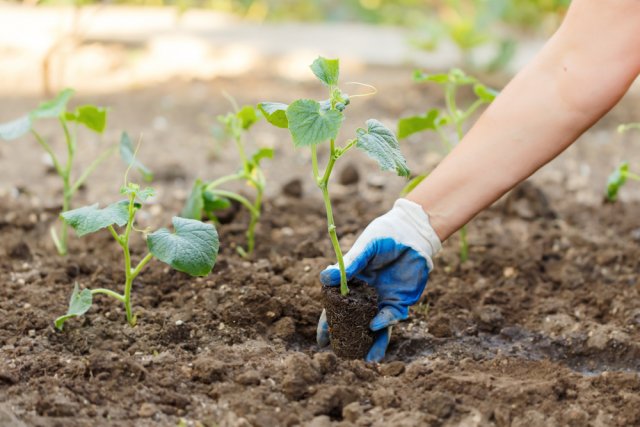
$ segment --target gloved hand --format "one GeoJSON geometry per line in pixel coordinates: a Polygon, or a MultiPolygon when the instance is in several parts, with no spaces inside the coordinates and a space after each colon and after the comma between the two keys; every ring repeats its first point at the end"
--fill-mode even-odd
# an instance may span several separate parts
{"type": "MultiPolygon", "coordinates": [[[[426,285],[430,272],[433,268],[432,257],[441,249],[441,242],[429,222],[429,218],[420,205],[406,199],[398,199],[391,210],[370,223],[344,257],[347,280],[357,277],[376,289],[378,296],[378,313],[370,323],[370,329],[377,333],[374,343],[365,359],[368,362],[380,362],[384,357],[390,338],[391,326],[408,317],[409,307],[418,301],[426,285]]],[[[324,286],[340,286],[340,272],[337,264],[328,267],[319,275],[324,286]]],[[[323,309],[317,328],[317,341],[320,346],[326,346],[329,342],[329,329],[326,318],[326,314],[323,309]]]]}

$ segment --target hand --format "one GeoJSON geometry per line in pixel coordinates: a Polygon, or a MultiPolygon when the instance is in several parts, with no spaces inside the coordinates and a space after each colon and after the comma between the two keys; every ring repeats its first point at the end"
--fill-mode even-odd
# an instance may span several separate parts
{"type": "MultiPolygon", "coordinates": [[[[358,238],[351,249],[344,257],[347,280],[354,278],[361,279],[376,289],[378,296],[378,313],[370,323],[370,329],[376,333],[374,343],[365,359],[368,362],[380,362],[384,357],[390,338],[391,326],[408,317],[409,307],[418,301],[426,285],[430,272],[433,268],[432,257],[441,249],[441,242],[429,222],[429,218],[420,205],[406,199],[398,199],[390,211],[371,222],[358,238]]],[[[332,265],[321,272],[320,279],[324,286],[340,286],[340,272],[337,265],[332,265]]],[[[326,346],[329,342],[329,334],[325,311],[323,310],[317,327],[317,341],[320,346],[326,346]]]]}

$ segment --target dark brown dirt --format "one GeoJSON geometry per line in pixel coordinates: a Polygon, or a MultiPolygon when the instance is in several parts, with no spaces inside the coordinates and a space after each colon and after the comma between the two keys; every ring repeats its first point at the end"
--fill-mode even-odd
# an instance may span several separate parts
{"type": "Polygon", "coordinates": [[[353,279],[347,283],[350,291],[347,296],[342,296],[339,287],[322,287],[323,305],[326,310],[332,349],[337,356],[346,359],[363,359],[371,348],[375,335],[369,328],[369,324],[377,312],[377,297],[375,290],[359,279],[353,279]]]}
{"type": "MultiPolygon", "coordinates": [[[[107,232],[71,240],[70,257],[56,256],[47,231],[58,212],[59,184],[37,160],[41,154],[35,142],[0,146],[0,189],[12,188],[0,194],[0,425],[55,426],[343,426],[640,426],[640,203],[631,200],[610,206],[592,202],[591,192],[598,195],[611,166],[631,153],[613,150],[622,144],[606,142],[618,123],[636,118],[631,109],[622,109],[537,177],[533,187],[521,188],[469,224],[470,262],[459,264],[456,237],[445,244],[421,301],[411,309],[410,319],[394,327],[387,358],[381,365],[369,365],[360,360],[342,360],[315,345],[315,329],[322,306],[318,272],[333,262],[322,203],[302,166],[308,162],[301,151],[280,148],[268,177],[272,180],[257,237],[257,252],[251,261],[238,257],[234,246],[243,243],[248,216],[243,210],[235,211],[219,229],[223,249],[212,275],[194,279],[153,261],[134,283],[133,301],[139,324],[133,328],[126,325],[122,306],[100,295],[86,316],[68,321],[62,334],[53,328],[53,318],[65,312],[72,286],[122,288],[123,278],[121,253],[107,232]],[[282,184],[299,177],[295,190],[282,194],[282,184]]],[[[164,179],[154,184],[160,196],[139,215],[141,228],[168,226],[196,176],[210,178],[233,168],[233,162],[190,154],[205,152],[206,134],[220,88],[197,82],[110,96],[99,103],[114,106],[114,139],[122,128],[145,130],[145,137],[158,151],[147,161],[164,179]],[[172,125],[165,133],[132,124],[152,123],[156,114],[167,118],[172,125]]],[[[346,250],[370,220],[387,210],[402,184],[387,176],[380,182],[377,168],[367,160],[358,161],[359,182],[332,188],[337,229],[346,250]]],[[[381,95],[355,111],[359,118],[394,118],[403,113],[425,111],[428,95],[408,83],[411,70],[381,70],[351,79],[373,83],[394,82],[379,87],[381,95]]],[[[245,100],[284,99],[283,92],[319,97],[315,87],[255,77],[231,82],[256,95],[245,100]]],[[[78,203],[116,200],[123,168],[110,165],[89,181],[78,203]]],[[[425,156],[434,144],[427,138],[403,145],[416,169],[432,162],[425,156]]],[[[0,104],[6,119],[34,101],[13,101],[0,104]]],[[[145,244],[137,239],[132,247],[135,260],[143,255],[145,244]]],[[[282,144],[290,144],[283,133],[265,134],[282,144]]]]}

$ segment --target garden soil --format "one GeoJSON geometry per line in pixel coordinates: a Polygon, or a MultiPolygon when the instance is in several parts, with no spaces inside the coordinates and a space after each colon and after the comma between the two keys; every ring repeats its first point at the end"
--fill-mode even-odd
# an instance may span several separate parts
{"type": "MultiPolygon", "coordinates": [[[[537,179],[521,186],[469,224],[470,261],[459,264],[456,236],[446,243],[419,304],[412,308],[409,320],[394,327],[387,358],[380,365],[336,358],[330,349],[315,345],[316,324],[322,308],[318,273],[332,261],[322,202],[307,180],[306,157],[287,148],[286,134],[271,130],[258,131],[254,139],[270,139],[283,157],[267,174],[273,178],[257,236],[257,250],[251,261],[238,257],[235,247],[243,244],[248,217],[243,210],[231,210],[218,228],[222,250],[212,275],[194,279],[154,260],[133,284],[133,305],[139,321],[136,327],[126,325],[123,308],[115,301],[98,295],[86,316],[68,321],[63,332],[55,331],[52,319],[65,312],[73,285],[122,289],[122,254],[107,232],[71,240],[69,257],[56,257],[47,231],[57,216],[59,187],[42,162],[36,146],[25,139],[15,153],[4,145],[0,154],[4,192],[0,197],[0,426],[501,426],[640,426],[640,234],[639,203],[625,196],[619,204],[601,204],[602,180],[609,168],[600,139],[632,114],[627,104],[588,136],[585,147],[573,149],[537,179]],[[579,169],[587,161],[596,172],[585,174],[579,169]],[[33,160],[18,169],[15,158],[33,160]]],[[[146,133],[141,157],[152,150],[150,166],[156,168],[157,199],[140,214],[140,226],[166,226],[185,198],[193,178],[214,176],[234,168],[225,152],[215,155],[204,150],[212,114],[226,109],[219,95],[220,83],[184,82],[96,99],[114,108],[111,126],[137,126],[146,133]],[[197,110],[211,115],[205,125],[195,119],[197,110]],[[202,155],[189,154],[190,145],[200,146],[202,155]],[[162,131],[164,122],[184,124],[162,131]],[[211,108],[207,96],[214,93],[217,104],[211,108]]],[[[381,174],[365,157],[354,157],[333,185],[337,230],[346,249],[368,222],[388,209],[402,182],[381,174]]],[[[409,70],[371,70],[362,82],[389,82],[355,117],[388,119],[424,107],[433,95],[424,90],[413,93],[409,70]],[[383,100],[405,92],[406,106],[383,100]]],[[[269,99],[287,101],[290,92],[319,97],[314,86],[272,81],[266,94],[263,81],[225,81],[245,103],[269,99]]],[[[78,203],[116,200],[122,169],[116,163],[90,180],[78,203]]],[[[412,168],[424,168],[432,156],[423,141],[405,145],[412,168]]],[[[3,118],[35,101],[14,99],[2,108],[3,118]]],[[[132,248],[134,259],[143,256],[146,244],[138,238],[132,248]]]]}

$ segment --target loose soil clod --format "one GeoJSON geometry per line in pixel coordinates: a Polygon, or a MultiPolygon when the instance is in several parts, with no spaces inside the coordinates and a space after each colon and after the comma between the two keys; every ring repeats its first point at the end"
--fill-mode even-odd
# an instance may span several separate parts
{"type": "Polygon", "coordinates": [[[342,296],[339,287],[323,287],[322,291],[324,306],[326,310],[332,348],[337,356],[347,359],[360,359],[365,357],[373,342],[375,334],[369,328],[369,324],[377,312],[377,296],[374,289],[361,280],[353,279],[348,284],[350,291],[347,296],[342,296]]]}

